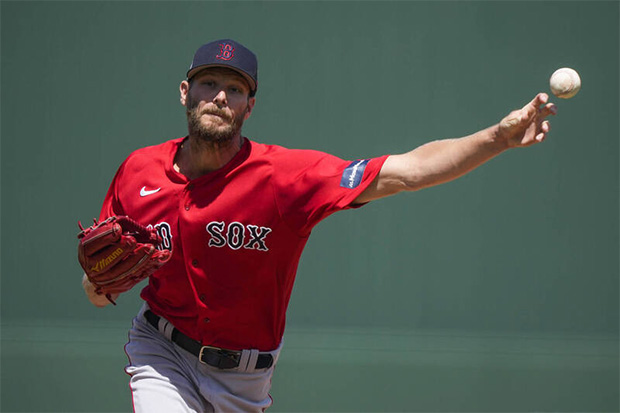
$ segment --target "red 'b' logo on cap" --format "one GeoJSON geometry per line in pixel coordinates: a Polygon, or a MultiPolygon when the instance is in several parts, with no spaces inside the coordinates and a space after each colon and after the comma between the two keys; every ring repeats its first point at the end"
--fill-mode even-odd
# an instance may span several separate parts
{"type": "Polygon", "coordinates": [[[220,53],[215,57],[218,59],[225,60],[227,61],[232,59],[234,55],[234,51],[235,49],[230,44],[226,43],[224,44],[220,44],[221,50],[220,48],[220,53]]]}

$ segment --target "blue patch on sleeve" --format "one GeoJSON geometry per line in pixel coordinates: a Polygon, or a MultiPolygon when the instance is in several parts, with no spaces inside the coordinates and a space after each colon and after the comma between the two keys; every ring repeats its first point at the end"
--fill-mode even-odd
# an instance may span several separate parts
{"type": "Polygon", "coordinates": [[[351,163],[344,171],[341,180],[340,186],[346,188],[352,189],[357,187],[361,183],[365,168],[369,161],[369,159],[364,160],[358,160],[351,163]]]}

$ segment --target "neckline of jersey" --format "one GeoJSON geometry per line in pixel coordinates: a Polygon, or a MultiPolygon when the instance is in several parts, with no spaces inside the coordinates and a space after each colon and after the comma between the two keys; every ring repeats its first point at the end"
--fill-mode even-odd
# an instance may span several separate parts
{"type": "Polygon", "coordinates": [[[241,164],[249,155],[251,151],[251,143],[248,138],[244,137],[242,146],[235,156],[224,166],[214,171],[208,173],[192,180],[174,169],[174,160],[177,152],[180,148],[182,144],[188,137],[187,136],[176,139],[173,143],[166,169],[167,173],[171,180],[181,183],[201,184],[217,178],[227,173],[241,164]]]}

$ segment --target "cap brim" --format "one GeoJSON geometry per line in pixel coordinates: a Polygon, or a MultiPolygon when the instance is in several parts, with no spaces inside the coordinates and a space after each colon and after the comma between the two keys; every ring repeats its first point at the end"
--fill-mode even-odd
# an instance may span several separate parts
{"type": "Polygon", "coordinates": [[[187,74],[187,79],[189,80],[201,71],[207,68],[215,67],[219,67],[226,68],[233,70],[243,76],[248,83],[251,91],[256,91],[257,87],[256,83],[249,74],[235,67],[229,65],[223,64],[205,64],[207,65],[202,65],[191,69],[187,74]]]}

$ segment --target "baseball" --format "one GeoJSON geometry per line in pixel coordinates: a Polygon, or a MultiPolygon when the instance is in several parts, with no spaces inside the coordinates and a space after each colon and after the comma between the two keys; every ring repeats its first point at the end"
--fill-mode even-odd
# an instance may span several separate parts
{"type": "Polygon", "coordinates": [[[580,77],[576,71],[570,68],[560,68],[553,73],[550,79],[550,87],[553,94],[559,98],[568,99],[573,97],[579,92],[581,85],[580,77]]]}

